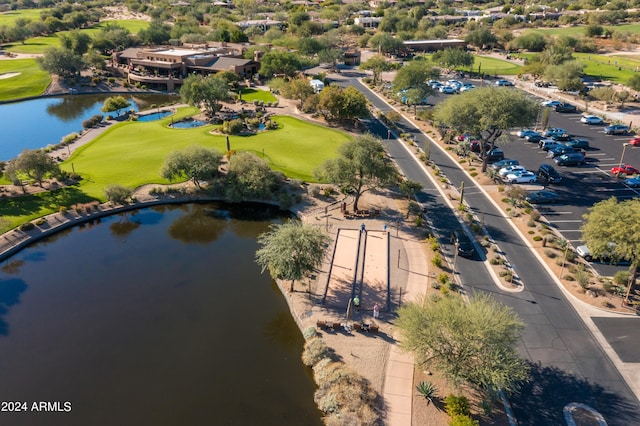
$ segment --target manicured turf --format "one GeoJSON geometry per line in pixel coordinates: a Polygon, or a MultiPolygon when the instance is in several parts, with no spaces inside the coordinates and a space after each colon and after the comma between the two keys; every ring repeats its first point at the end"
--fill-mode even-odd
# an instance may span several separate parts
{"type": "MultiPolygon", "coordinates": [[[[106,185],[117,184],[132,188],[147,183],[168,183],[159,174],[164,158],[171,152],[195,144],[215,148],[222,152],[226,151],[226,138],[223,134],[212,135],[208,132],[215,127],[210,125],[192,129],[172,129],[166,126],[171,123],[171,117],[154,122],[127,122],[114,125],[93,141],[75,151],[69,159],[60,165],[62,169],[70,171],[74,170],[83,176],[83,180],[78,187],[72,188],[59,195],[41,195],[15,198],[3,202],[0,211],[0,233],[29,220],[57,210],[58,206],[87,202],[93,199],[105,200],[103,191],[106,185]]],[[[340,145],[349,140],[350,136],[343,132],[290,117],[278,116],[273,118],[279,125],[279,129],[267,131],[254,136],[230,136],[232,151],[252,151],[270,163],[272,168],[282,171],[289,177],[313,182],[313,170],[324,161],[335,156],[340,145]]],[[[174,120],[197,113],[196,108],[188,107],[179,110],[174,120]]]]}
{"type": "Polygon", "coordinates": [[[7,78],[0,79],[0,101],[4,101],[34,96],[41,95],[51,82],[51,78],[49,74],[39,68],[34,59],[15,59],[11,60],[4,60],[0,61],[0,74],[13,73],[18,73],[20,74],[7,78]]]}
{"type": "Polygon", "coordinates": [[[23,9],[21,10],[17,10],[4,12],[0,13],[0,26],[14,26],[15,21],[20,18],[28,19],[32,21],[40,21],[40,17],[42,12],[49,9],[23,9]]]}
{"type": "MultiPolygon", "coordinates": [[[[525,32],[538,32],[547,35],[557,36],[562,35],[570,36],[576,38],[585,37],[586,26],[571,26],[573,27],[549,28],[537,28],[528,30],[525,32]]],[[[627,24],[623,25],[611,26],[604,25],[603,27],[613,31],[624,33],[624,32],[633,33],[640,33],[640,24],[627,24]]]]}
{"type": "Polygon", "coordinates": [[[477,72],[479,71],[487,75],[516,75],[521,72],[522,66],[518,64],[515,64],[509,61],[491,57],[479,55],[475,55],[474,66],[473,64],[472,71],[477,72]]]}
{"type": "MultiPolygon", "coordinates": [[[[42,54],[49,47],[60,47],[60,41],[57,34],[67,33],[63,31],[56,34],[44,37],[35,37],[27,39],[24,43],[13,43],[5,45],[5,49],[14,53],[37,54],[42,54]]],[[[93,37],[109,24],[117,24],[122,27],[128,29],[132,34],[136,34],[142,29],[147,27],[150,23],[140,20],[112,20],[108,21],[103,21],[89,28],[79,30],[93,37]]]]}
{"type": "Polygon", "coordinates": [[[259,90],[250,88],[242,88],[242,99],[247,102],[252,102],[255,100],[266,102],[276,102],[277,98],[271,93],[263,90],[259,90]]]}

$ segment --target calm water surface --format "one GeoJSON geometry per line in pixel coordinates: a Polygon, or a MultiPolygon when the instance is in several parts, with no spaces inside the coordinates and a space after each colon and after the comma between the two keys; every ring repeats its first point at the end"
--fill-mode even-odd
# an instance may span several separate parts
{"type": "Polygon", "coordinates": [[[29,425],[321,425],[320,416],[313,402],[314,384],[309,371],[300,362],[303,340],[289,313],[287,305],[268,275],[262,275],[254,260],[257,235],[278,219],[265,209],[207,204],[189,204],[145,209],[70,230],[30,247],[0,265],[0,401],[71,401],[72,412],[0,414],[0,424],[29,425]]]}
{"type": "MultiPolygon", "coordinates": [[[[0,104],[0,121],[2,128],[0,139],[0,161],[14,158],[24,149],[36,149],[59,143],[64,136],[82,130],[82,122],[96,114],[108,115],[100,111],[107,97],[114,94],[92,94],[90,95],[73,95],[42,98],[19,102],[0,104]]],[[[132,104],[128,109],[138,110],[146,108],[153,104],[160,105],[177,100],[180,97],[158,94],[137,94],[133,95],[121,95],[129,100],[132,104]]]]}

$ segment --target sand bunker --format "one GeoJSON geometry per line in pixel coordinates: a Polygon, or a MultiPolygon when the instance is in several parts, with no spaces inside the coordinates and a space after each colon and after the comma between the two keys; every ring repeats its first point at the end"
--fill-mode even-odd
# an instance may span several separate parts
{"type": "Polygon", "coordinates": [[[6,73],[0,74],[0,79],[5,79],[17,76],[21,73],[18,72],[15,72],[11,73],[6,73]]]}

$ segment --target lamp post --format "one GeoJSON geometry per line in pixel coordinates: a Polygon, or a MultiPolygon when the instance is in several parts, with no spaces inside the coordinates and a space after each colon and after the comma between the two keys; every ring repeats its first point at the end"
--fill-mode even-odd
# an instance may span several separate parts
{"type": "Polygon", "coordinates": [[[623,143],[623,149],[622,154],[620,160],[619,167],[622,167],[624,155],[625,155],[626,147],[630,144],[628,143],[623,143]]]}

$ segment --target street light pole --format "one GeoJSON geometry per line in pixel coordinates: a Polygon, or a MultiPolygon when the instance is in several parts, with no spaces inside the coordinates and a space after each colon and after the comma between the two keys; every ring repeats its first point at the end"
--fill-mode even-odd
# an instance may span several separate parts
{"type": "Polygon", "coordinates": [[[619,167],[622,167],[624,155],[625,155],[626,147],[630,144],[628,143],[623,143],[623,149],[619,165],[619,167]]]}

